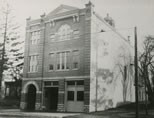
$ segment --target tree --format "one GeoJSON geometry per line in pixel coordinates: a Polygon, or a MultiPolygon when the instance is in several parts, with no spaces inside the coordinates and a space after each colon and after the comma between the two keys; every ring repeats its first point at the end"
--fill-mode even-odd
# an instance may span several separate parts
{"type": "Polygon", "coordinates": [[[118,60],[116,61],[117,71],[118,69],[120,73],[119,73],[122,77],[122,81],[121,79],[123,90],[123,102],[125,102],[129,99],[128,97],[129,95],[131,100],[132,99],[131,96],[132,98],[131,94],[132,90],[131,86],[133,82],[132,78],[133,78],[134,75],[133,74],[132,66],[131,65],[132,61],[132,57],[130,52],[127,51],[125,47],[122,46],[121,48],[121,52],[118,57],[118,60]]]}
{"type": "Polygon", "coordinates": [[[145,86],[147,90],[146,92],[147,92],[149,100],[153,105],[154,103],[154,37],[150,36],[149,37],[148,35],[143,43],[143,49],[144,49],[140,56],[139,57],[139,64],[140,72],[141,76],[140,81],[144,82],[145,86]]]}
{"type": "MultiPolygon", "coordinates": [[[[0,46],[1,52],[1,58],[2,56],[1,63],[1,67],[0,76],[1,80],[0,83],[1,83],[3,75],[3,72],[6,71],[11,74],[10,75],[10,77],[11,75],[13,80],[14,78],[15,84],[21,83],[22,72],[23,64],[23,44],[24,42],[22,38],[21,37],[20,31],[20,27],[16,21],[15,22],[15,17],[13,16],[12,15],[11,9],[9,5],[7,4],[6,3],[6,7],[2,8],[1,19],[2,22],[0,30],[1,30],[1,38],[4,40],[3,41],[0,46]]],[[[17,94],[17,90],[16,90],[16,94],[17,94]]],[[[17,89],[16,87],[15,85],[15,90],[16,88],[17,89]]]]}

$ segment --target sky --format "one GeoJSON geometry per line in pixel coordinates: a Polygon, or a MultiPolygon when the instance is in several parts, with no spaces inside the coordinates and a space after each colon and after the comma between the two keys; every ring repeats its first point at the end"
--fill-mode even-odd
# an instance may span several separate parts
{"type": "MultiPolygon", "coordinates": [[[[100,16],[105,17],[107,13],[115,20],[116,29],[120,31],[119,32],[123,33],[124,32],[128,34],[126,35],[133,35],[134,30],[133,32],[135,26],[137,26],[138,40],[143,40],[144,37],[150,35],[154,35],[154,0],[91,0],[91,2],[95,5],[94,9],[100,16]]],[[[89,0],[0,0],[0,5],[6,1],[8,1],[8,2],[13,10],[14,15],[19,23],[21,25],[23,34],[25,33],[26,20],[30,15],[32,19],[36,19],[40,17],[40,15],[44,13],[44,12],[47,14],[62,4],[73,6],[80,8],[84,8],[85,4],[89,2],[89,0]]]]}

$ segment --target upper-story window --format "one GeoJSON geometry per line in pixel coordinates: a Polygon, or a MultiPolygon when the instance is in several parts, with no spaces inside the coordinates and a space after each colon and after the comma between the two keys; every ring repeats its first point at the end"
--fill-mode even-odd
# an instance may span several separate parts
{"type": "Polygon", "coordinates": [[[38,55],[31,55],[33,56],[29,56],[29,72],[37,72],[38,70],[38,55]]]}
{"type": "Polygon", "coordinates": [[[79,67],[79,51],[78,50],[74,50],[73,53],[73,57],[72,61],[73,59],[73,64],[72,68],[74,69],[78,69],[79,67]]]}
{"type": "Polygon", "coordinates": [[[31,43],[32,45],[37,44],[38,44],[38,43],[40,39],[40,30],[36,31],[31,32],[31,43]]]}
{"type": "Polygon", "coordinates": [[[50,58],[49,63],[49,70],[54,70],[55,58],[55,54],[54,53],[50,53],[49,56],[49,60],[50,58]]]}
{"type": "Polygon", "coordinates": [[[65,70],[69,69],[69,58],[70,52],[68,51],[64,52],[61,52],[57,53],[57,60],[56,58],[57,62],[56,65],[57,63],[57,70],[65,70]]]}
{"type": "Polygon", "coordinates": [[[50,34],[50,40],[53,41],[63,41],[73,39],[78,39],[80,34],[79,30],[78,29],[72,30],[70,26],[66,24],[65,24],[61,26],[56,33],[54,33],[50,34]]]}
{"type": "Polygon", "coordinates": [[[57,33],[58,39],[59,40],[70,40],[72,32],[71,27],[69,25],[65,24],[66,25],[62,25],[59,29],[57,33]]]}

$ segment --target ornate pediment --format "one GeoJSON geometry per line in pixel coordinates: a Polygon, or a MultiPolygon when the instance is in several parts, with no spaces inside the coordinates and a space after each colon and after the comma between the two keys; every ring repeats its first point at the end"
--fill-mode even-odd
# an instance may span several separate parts
{"type": "Polygon", "coordinates": [[[54,15],[62,13],[73,10],[78,9],[78,8],[70,6],[65,5],[61,5],[54,10],[47,15],[49,16],[54,15]]]}

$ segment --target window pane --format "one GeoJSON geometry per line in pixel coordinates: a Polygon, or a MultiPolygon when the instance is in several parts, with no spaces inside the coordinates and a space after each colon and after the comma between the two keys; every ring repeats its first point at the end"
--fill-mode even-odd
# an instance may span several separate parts
{"type": "Polygon", "coordinates": [[[54,68],[53,64],[50,64],[49,66],[49,70],[53,70],[54,68]]]}
{"type": "Polygon", "coordinates": [[[44,85],[47,86],[51,86],[51,81],[48,81],[44,82],[44,85]]]}
{"type": "Polygon", "coordinates": [[[77,91],[77,101],[83,101],[84,99],[84,91],[77,91]]]}
{"type": "Polygon", "coordinates": [[[63,51],[62,56],[62,69],[65,69],[65,53],[63,51]]]}
{"type": "Polygon", "coordinates": [[[77,80],[77,85],[84,85],[84,81],[83,80],[79,80],[78,82],[77,80]]]}
{"type": "Polygon", "coordinates": [[[69,81],[68,80],[67,85],[75,85],[75,81],[69,81]]]}
{"type": "Polygon", "coordinates": [[[57,81],[53,81],[53,85],[59,85],[59,82],[57,81]]]}
{"type": "Polygon", "coordinates": [[[73,69],[75,69],[79,68],[79,52],[80,51],[76,50],[74,51],[73,52],[73,69]]]}
{"type": "Polygon", "coordinates": [[[60,53],[57,53],[57,70],[61,69],[60,68],[60,53]]]}
{"type": "Polygon", "coordinates": [[[67,94],[67,100],[70,101],[74,101],[74,91],[68,91],[67,94]]]}
{"type": "Polygon", "coordinates": [[[66,52],[66,69],[69,69],[69,58],[70,52],[66,52]]]}
{"type": "Polygon", "coordinates": [[[49,70],[54,70],[54,53],[50,53],[52,54],[49,54],[50,58],[49,66],[49,70]]]}

